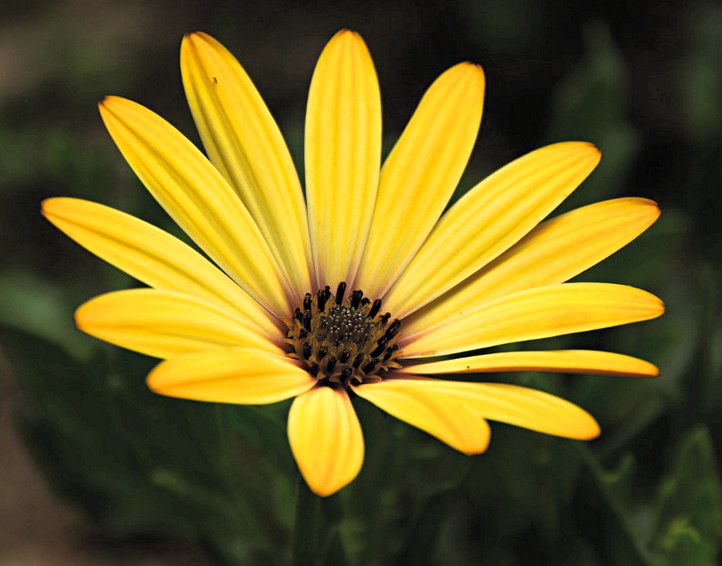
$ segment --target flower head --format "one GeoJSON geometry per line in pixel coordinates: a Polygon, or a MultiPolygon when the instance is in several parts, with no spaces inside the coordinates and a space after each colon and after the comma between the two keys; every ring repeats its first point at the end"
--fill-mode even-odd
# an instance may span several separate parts
{"type": "Polygon", "coordinates": [[[589,440],[600,433],[594,418],[573,404],[545,393],[514,385],[457,381],[428,376],[525,370],[654,376],[658,370],[647,362],[621,354],[584,350],[469,353],[494,346],[608,327],[654,318],[664,312],[661,301],[647,292],[626,286],[600,283],[565,283],[634,239],[655,221],[660,212],[653,202],[638,198],[612,199],[544,220],[596,167],[601,153],[587,142],[559,143],[528,153],[482,181],[444,213],[470,156],[481,120],[485,80],[480,67],[464,62],[446,71],[430,86],[396,145],[381,168],[381,102],[374,64],[360,36],[341,30],[324,48],[311,81],[305,129],[305,196],[282,135],[249,77],[229,52],[211,37],[198,32],[183,39],[180,64],[187,97],[208,157],[154,112],[124,98],[108,97],[100,105],[101,116],[124,157],[153,196],[212,261],[169,234],[131,216],[96,203],[59,197],[43,202],[43,213],[52,223],[89,250],[150,287],[103,294],[80,306],[75,317],[79,328],[100,339],[164,360],[148,375],[148,387],[161,394],[202,401],[261,405],[295,397],[287,419],[291,450],[311,490],[328,496],[350,483],[362,468],[365,440],[351,398],[359,397],[469,455],[485,452],[490,439],[489,419],[559,436],[589,440]]]}

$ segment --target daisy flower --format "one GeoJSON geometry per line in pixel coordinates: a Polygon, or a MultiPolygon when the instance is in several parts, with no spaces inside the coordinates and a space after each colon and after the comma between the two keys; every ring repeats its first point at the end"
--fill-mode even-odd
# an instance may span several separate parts
{"type": "Polygon", "coordinates": [[[42,214],[77,243],[150,287],[108,293],[88,301],[75,313],[78,327],[93,337],[164,360],[147,376],[148,387],[160,394],[199,401],[266,405],[294,397],[288,416],[288,437],[298,468],[312,491],[324,497],[334,493],[356,478],[364,460],[364,438],[353,403],[367,402],[469,455],[483,453],[490,442],[488,419],[573,439],[592,439],[600,433],[596,421],[583,409],[550,394],[510,384],[469,382],[437,376],[481,372],[536,371],[655,376],[658,369],[643,360],[611,352],[580,350],[477,353],[494,346],[615,326],[655,318],[664,311],[659,298],[627,285],[565,282],[637,238],[660,215],[656,204],[642,198],[622,198],[601,202],[544,220],[596,167],[601,153],[588,142],[557,143],[524,155],[477,184],[445,212],[469,158],[481,121],[485,81],[481,67],[465,62],[448,69],[429,87],[397,143],[381,168],[382,123],[380,93],[374,66],[366,45],[354,31],[337,32],[323,50],[311,80],[305,127],[305,194],[279,128],[244,69],[220,43],[202,32],[185,36],[180,50],[183,84],[207,157],[177,130],[149,109],[121,97],[107,97],[99,104],[102,118],[123,156],[156,200],[208,257],[160,229],[110,207],[74,198],[55,198],[44,201],[42,214]]]}

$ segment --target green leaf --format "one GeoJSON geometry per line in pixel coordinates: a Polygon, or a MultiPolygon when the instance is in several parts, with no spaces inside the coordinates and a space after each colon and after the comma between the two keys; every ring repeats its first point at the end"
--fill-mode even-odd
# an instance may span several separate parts
{"type": "Polygon", "coordinates": [[[662,553],[659,566],[677,566],[683,564],[687,566],[715,566],[715,554],[713,544],[703,539],[699,532],[691,526],[688,520],[684,518],[679,518],[671,522],[660,543],[662,553]]]}
{"type": "Polygon", "coordinates": [[[75,357],[88,359],[92,349],[92,342],[76,329],[71,315],[72,309],[66,296],[56,287],[48,283],[31,272],[16,270],[0,274],[0,323],[20,330],[60,345],[75,357]]]}
{"type": "Polygon", "coordinates": [[[706,427],[699,426],[687,434],[681,441],[667,478],[662,487],[658,509],[657,530],[658,544],[664,552],[666,547],[675,552],[678,545],[691,545],[694,538],[691,533],[697,533],[700,539],[711,547],[713,554],[719,549],[722,532],[722,486],[719,479],[711,437],[706,427]]]}

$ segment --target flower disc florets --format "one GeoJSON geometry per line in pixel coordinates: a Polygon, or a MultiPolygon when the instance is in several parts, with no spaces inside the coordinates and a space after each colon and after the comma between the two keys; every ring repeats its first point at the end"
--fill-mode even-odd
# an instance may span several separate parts
{"type": "Polygon", "coordinates": [[[378,299],[372,302],[359,290],[352,291],[346,298],[346,285],[343,281],[338,286],[335,294],[331,294],[331,286],[326,286],[315,294],[307,293],[301,305],[294,310],[293,318],[290,322],[286,341],[291,347],[288,356],[304,361],[310,374],[322,381],[331,384],[348,385],[379,381],[389,369],[401,367],[394,360],[399,354],[396,343],[401,322],[398,318],[390,322],[391,313],[380,314],[382,301],[378,299]]]}

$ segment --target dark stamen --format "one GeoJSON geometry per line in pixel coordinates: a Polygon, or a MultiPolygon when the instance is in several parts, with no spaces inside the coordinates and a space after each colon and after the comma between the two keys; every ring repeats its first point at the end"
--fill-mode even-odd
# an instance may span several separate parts
{"type": "Polygon", "coordinates": [[[379,355],[385,350],[387,345],[388,345],[388,339],[385,337],[383,337],[378,340],[377,345],[377,346],[370,354],[371,357],[375,357],[379,355]]]}
{"type": "Polygon", "coordinates": [[[344,296],[346,289],[346,282],[342,282],[338,285],[335,297],[335,301],[337,305],[341,305],[343,301],[344,296]]]}
{"type": "Polygon", "coordinates": [[[351,296],[350,303],[353,308],[358,308],[360,304],[360,302],[363,296],[363,292],[359,290],[354,290],[351,296]]]}
{"type": "Polygon", "coordinates": [[[367,374],[371,372],[375,368],[379,361],[377,358],[374,358],[362,368],[362,371],[367,374]]]}
{"type": "Polygon", "coordinates": [[[308,360],[312,354],[312,347],[311,343],[307,341],[303,343],[302,348],[302,355],[304,359],[308,360]]]}
{"type": "Polygon", "coordinates": [[[335,368],[337,361],[335,357],[330,357],[326,364],[326,372],[327,374],[331,374],[335,368]]]}
{"type": "Polygon", "coordinates": [[[383,358],[383,361],[388,361],[388,359],[390,359],[394,352],[398,351],[398,345],[394,344],[394,345],[390,346],[386,351],[383,358]]]}
{"type": "Polygon", "coordinates": [[[331,295],[330,288],[327,284],[323,290],[319,290],[317,294],[317,298],[318,306],[319,311],[323,312],[326,304],[331,295]]]}
{"type": "Polygon", "coordinates": [[[338,358],[341,363],[346,363],[350,358],[351,354],[351,350],[345,348],[338,358]]]}
{"type": "Polygon", "coordinates": [[[305,311],[309,311],[311,310],[312,300],[312,296],[310,293],[306,293],[306,294],[303,301],[303,307],[305,311]]]}
{"type": "Polygon", "coordinates": [[[380,310],[382,303],[381,299],[376,299],[373,303],[373,304],[368,314],[368,318],[373,318],[377,315],[380,310]]]}
{"type": "Polygon", "coordinates": [[[388,338],[389,340],[393,338],[398,333],[400,326],[401,323],[399,319],[395,319],[393,323],[391,325],[386,331],[384,335],[384,337],[388,338]]]}

